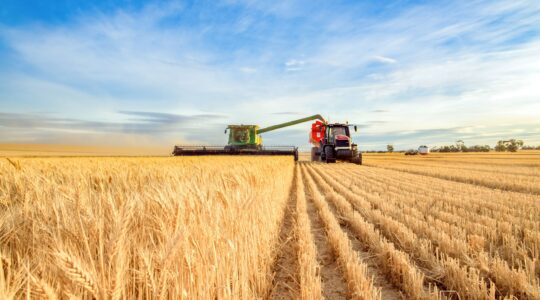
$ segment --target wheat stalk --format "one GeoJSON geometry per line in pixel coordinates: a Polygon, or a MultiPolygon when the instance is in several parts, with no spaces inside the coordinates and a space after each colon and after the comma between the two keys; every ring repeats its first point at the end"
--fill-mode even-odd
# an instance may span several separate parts
{"type": "Polygon", "coordinates": [[[40,278],[36,278],[34,275],[30,275],[30,278],[33,284],[32,285],[32,295],[43,299],[54,300],[58,299],[57,295],[54,288],[48,283],[40,278]]]}
{"type": "Polygon", "coordinates": [[[88,291],[90,293],[95,297],[99,296],[97,295],[98,288],[91,274],[82,268],[81,264],[73,257],[67,253],[62,251],[60,251],[54,254],[59,263],[59,266],[66,276],[72,282],[88,291]]]}
{"type": "Polygon", "coordinates": [[[20,170],[21,170],[21,167],[19,162],[18,161],[14,161],[9,158],[6,157],[6,159],[15,169],[20,170]]]}
{"type": "Polygon", "coordinates": [[[4,269],[9,269],[11,265],[11,260],[7,257],[9,256],[5,255],[1,250],[0,253],[0,267],[2,267],[4,269]]]}

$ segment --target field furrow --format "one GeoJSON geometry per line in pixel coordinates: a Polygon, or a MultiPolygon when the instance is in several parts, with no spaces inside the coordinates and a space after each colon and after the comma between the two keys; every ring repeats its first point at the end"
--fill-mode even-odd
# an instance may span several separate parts
{"type": "MultiPolygon", "coordinates": [[[[296,220],[294,219],[296,208],[296,199],[297,195],[290,197],[288,201],[280,231],[278,256],[273,271],[274,276],[273,285],[269,298],[274,299],[287,299],[298,298],[297,292],[300,290],[299,284],[298,273],[297,273],[300,268],[298,264],[298,253],[296,251],[299,247],[298,241],[295,230],[296,220]]],[[[293,192],[298,189],[297,182],[298,181],[294,180],[292,190],[293,192]]],[[[296,170],[295,172],[295,180],[296,178],[296,170]]]]}
{"type": "Polygon", "coordinates": [[[306,176],[305,170],[303,170],[304,174],[305,183],[307,187],[309,197],[316,208],[322,224],[323,224],[327,237],[340,268],[343,273],[347,283],[348,297],[355,299],[376,299],[380,298],[380,291],[373,286],[372,280],[368,275],[367,270],[367,266],[362,262],[357,254],[352,247],[351,242],[345,232],[343,232],[337,220],[330,210],[324,198],[319,192],[311,178],[306,176]]]}
{"type": "MultiPolygon", "coordinates": [[[[523,265],[534,267],[533,260],[537,260],[540,242],[532,232],[527,232],[530,227],[498,220],[487,217],[483,218],[483,223],[474,222],[476,215],[473,210],[460,209],[455,211],[451,204],[453,199],[432,197],[418,193],[414,193],[414,197],[404,197],[404,191],[408,190],[402,187],[402,181],[389,185],[382,182],[387,178],[383,176],[377,181],[357,175],[354,180],[344,179],[347,184],[352,185],[356,182],[361,182],[361,189],[374,193],[378,193],[384,198],[390,198],[384,202],[391,202],[398,206],[403,213],[420,218],[429,217],[429,222],[438,223],[445,232],[455,237],[459,237],[484,248],[494,256],[496,252],[504,258],[507,262],[516,266],[523,265]],[[491,227],[484,225],[490,220],[491,227]],[[397,198],[400,201],[392,201],[397,198]]],[[[340,173],[334,169],[327,172],[336,176],[340,173]]]]}
{"type": "Polygon", "coordinates": [[[371,194],[353,186],[345,186],[340,182],[347,179],[343,174],[342,178],[332,180],[328,176],[326,181],[338,192],[354,202],[359,209],[366,209],[374,208],[394,218],[400,222],[405,226],[411,228],[416,234],[429,240],[437,246],[443,253],[459,260],[463,265],[483,270],[481,274],[488,280],[494,281],[501,293],[508,294],[516,293],[519,295],[529,297],[538,297],[537,279],[533,272],[534,268],[527,270],[510,268],[508,264],[497,257],[492,257],[484,251],[470,247],[466,241],[443,232],[434,224],[426,222],[426,220],[417,218],[404,214],[402,210],[394,204],[383,200],[379,194],[371,194]]]}
{"type": "Polygon", "coordinates": [[[300,289],[299,293],[300,299],[310,300],[311,299],[321,299],[323,294],[321,280],[321,266],[317,260],[317,250],[311,228],[309,215],[302,175],[298,166],[295,169],[295,181],[296,189],[295,193],[296,201],[296,214],[297,228],[296,226],[297,245],[296,254],[298,258],[298,273],[300,289]]]}
{"type": "MultiPolygon", "coordinates": [[[[375,230],[372,224],[366,222],[361,215],[356,213],[350,203],[337,193],[328,185],[324,181],[318,174],[314,173],[312,168],[308,167],[309,173],[326,197],[335,208],[338,216],[346,222],[362,244],[363,248],[369,250],[377,259],[376,268],[383,272],[388,280],[395,286],[399,287],[408,298],[417,299],[437,299],[437,290],[433,293],[424,291],[424,274],[417,269],[411,262],[409,256],[398,250],[375,230]]],[[[382,285],[388,289],[387,294],[396,294],[396,292],[388,288],[384,281],[382,285]]],[[[428,285],[427,290],[431,289],[428,285]]]]}
{"type": "MultiPolygon", "coordinates": [[[[477,271],[460,266],[457,260],[441,254],[438,246],[434,246],[431,240],[423,235],[418,235],[407,226],[386,215],[379,210],[372,207],[371,203],[351,193],[346,193],[341,187],[331,184],[338,194],[342,195],[352,204],[356,211],[383,233],[384,237],[393,242],[395,246],[410,254],[417,264],[422,267],[427,277],[441,285],[444,292],[453,291],[468,299],[495,299],[494,287],[489,288],[486,283],[479,275],[477,271]]],[[[442,245],[449,248],[453,245],[448,242],[442,245]]]]}
{"type": "Polygon", "coordinates": [[[540,195],[540,186],[538,186],[539,179],[536,177],[522,175],[502,174],[495,174],[491,173],[487,174],[485,172],[477,171],[457,172],[454,170],[444,170],[444,169],[431,166],[410,166],[399,164],[367,164],[365,165],[381,168],[405,172],[413,174],[424,175],[458,182],[474,184],[496,189],[520,192],[540,195]]]}
{"type": "MultiPolygon", "coordinates": [[[[535,229],[540,229],[540,221],[537,217],[540,213],[540,196],[513,192],[506,192],[468,184],[449,181],[422,175],[410,174],[404,174],[398,171],[375,168],[358,169],[345,165],[344,169],[349,171],[357,177],[369,180],[371,184],[366,186],[385,186],[398,192],[406,192],[413,193],[415,197],[425,197],[430,199],[432,203],[466,209],[478,215],[492,217],[501,220],[500,216],[509,217],[513,217],[513,223],[522,223],[535,229]],[[469,201],[462,201],[465,197],[469,201]]],[[[338,171],[335,167],[331,170],[338,171]]]]}
{"type": "Polygon", "coordinates": [[[312,202],[310,196],[307,196],[310,198],[306,206],[311,226],[311,233],[313,236],[317,251],[317,261],[320,268],[320,274],[322,285],[322,294],[324,298],[328,298],[343,299],[347,298],[348,292],[346,279],[341,270],[332,246],[326,232],[325,225],[321,219],[316,208],[312,202]]]}

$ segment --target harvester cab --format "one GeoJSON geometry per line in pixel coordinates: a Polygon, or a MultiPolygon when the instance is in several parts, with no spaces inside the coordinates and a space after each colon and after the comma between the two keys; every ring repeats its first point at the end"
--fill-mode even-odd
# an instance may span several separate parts
{"type": "Polygon", "coordinates": [[[313,146],[311,150],[311,161],[324,161],[328,163],[334,163],[338,160],[348,161],[357,164],[362,164],[362,155],[358,149],[357,145],[353,143],[349,128],[352,127],[357,131],[357,126],[348,124],[336,123],[328,123],[318,120],[312,124],[312,128],[310,136],[310,141],[313,146]]]}
{"type": "Polygon", "coordinates": [[[250,149],[260,149],[262,146],[262,139],[258,133],[259,127],[258,125],[229,125],[225,131],[225,133],[229,133],[228,145],[224,147],[227,149],[239,148],[250,149]]]}

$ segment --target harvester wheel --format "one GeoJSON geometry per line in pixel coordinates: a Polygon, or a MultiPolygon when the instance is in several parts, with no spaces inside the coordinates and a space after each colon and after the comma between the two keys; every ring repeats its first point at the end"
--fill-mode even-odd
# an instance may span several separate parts
{"type": "Polygon", "coordinates": [[[320,161],[320,159],[319,148],[317,147],[312,147],[311,150],[311,160],[312,162],[316,161],[320,161]]]}
{"type": "Polygon", "coordinates": [[[336,161],[334,150],[332,147],[327,146],[327,147],[324,148],[326,161],[328,163],[335,163],[336,161]]]}

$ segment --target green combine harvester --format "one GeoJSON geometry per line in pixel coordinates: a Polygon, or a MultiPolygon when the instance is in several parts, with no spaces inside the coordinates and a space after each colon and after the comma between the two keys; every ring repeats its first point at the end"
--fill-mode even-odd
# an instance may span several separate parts
{"type": "Polygon", "coordinates": [[[294,156],[295,160],[298,160],[298,148],[294,146],[263,146],[260,134],[314,120],[325,120],[322,116],[317,114],[312,116],[283,123],[260,129],[258,125],[230,125],[225,129],[225,133],[229,132],[228,146],[175,146],[172,154],[175,156],[191,156],[214,155],[290,155],[294,156]]]}

